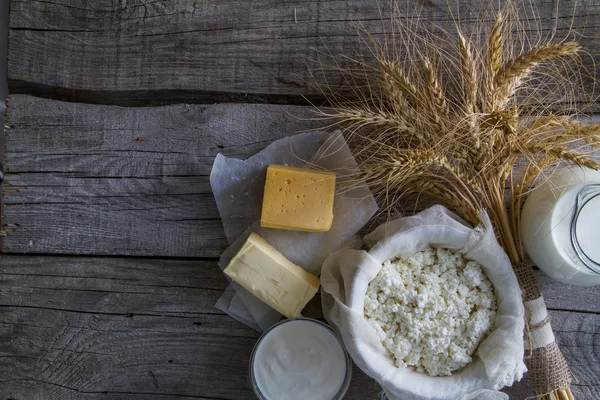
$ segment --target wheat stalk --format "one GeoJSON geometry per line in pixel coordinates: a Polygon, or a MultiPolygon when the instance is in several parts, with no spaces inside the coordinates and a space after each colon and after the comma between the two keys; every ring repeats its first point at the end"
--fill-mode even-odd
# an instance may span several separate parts
{"type": "Polygon", "coordinates": [[[463,84],[464,102],[467,115],[472,115],[477,113],[477,72],[473,55],[471,49],[471,45],[463,35],[463,34],[459,32],[459,45],[461,65],[461,73],[463,84]]]}
{"type": "Polygon", "coordinates": [[[409,80],[402,74],[400,68],[395,65],[397,63],[384,61],[379,63],[381,78],[381,87],[385,102],[393,112],[400,116],[404,115],[409,120],[416,121],[418,120],[413,107],[408,99],[416,100],[416,88],[412,87],[409,80]],[[398,84],[399,80],[403,84],[398,84]]]}
{"type": "MultiPolygon", "coordinates": [[[[579,112],[572,88],[583,80],[559,72],[557,60],[576,55],[581,47],[575,42],[530,41],[519,21],[516,8],[509,6],[496,13],[494,23],[486,37],[479,31],[467,32],[456,29],[456,40],[449,40],[447,31],[437,44],[432,41],[435,36],[426,28],[424,36],[412,27],[399,24],[404,43],[411,46],[403,52],[384,46],[376,46],[374,60],[363,61],[364,72],[359,79],[345,79],[353,93],[362,93],[356,101],[340,97],[337,91],[330,91],[331,109],[316,110],[323,117],[337,121],[351,144],[361,172],[352,182],[358,185],[366,182],[385,210],[393,209],[403,196],[410,193],[432,197],[454,209],[474,225],[478,224],[481,209],[487,211],[501,243],[515,267],[523,265],[524,253],[519,231],[522,202],[535,183],[548,171],[565,164],[598,169],[599,165],[589,156],[588,149],[600,146],[600,125],[585,125],[572,117],[579,112]],[[548,113],[550,106],[539,101],[550,99],[545,90],[550,87],[563,96],[562,102],[551,106],[568,104],[570,108],[548,113]],[[546,67],[533,79],[528,79],[542,62],[546,67]],[[536,107],[545,109],[545,114],[535,112],[536,107]],[[508,186],[510,196],[505,201],[505,190],[508,186]],[[483,35],[482,43],[474,42],[483,35]],[[398,54],[405,54],[408,59],[401,58],[398,54]],[[452,93],[455,87],[460,93],[452,93]]],[[[573,398],[568,387],[552,391],[552,396],[573,398]]]]}
{"type": "Polygon", "coordinates": [[[487,79],[485,79],[486,94],[487,94],[485,101],[486,107],[486,112],[492,112],[500,108],[497,105],[498,101],[495,82],[496,77],[502,65],[502,57],[504,46],[504,36],[503,32],[504,24],[503,12],[498,12],[495,23],[490,33],[488,40],[488,44],[486,66],[486,71],[487,79]]]}
{"type": "Polygon", "coordinates": [[[416,87],[402,69],[397,61],[389,61],[385,59],[379,59],[379,65],[384,74],[391,79],[390,84],[405,95],[408,100],[414,105],[422,105],[423,102],[416,87]]]}
{"type": "Polygon", "coordinates": [[[395,115],[391,115],[383,110],[372,110],[367,108],[351,107],[340,107],[336,112],[335,117],[339,119],[343,123],[349,124],[351,126],[356,126],[361,128],[369,126],[380,126],[390,128],[398,133],[404,132],[405,133],[418,135],[414,127],[410,126],[407,121],[395,115]]]}
{"type": "Polygon", "coordinates": [[[432,64],[429,59],[425,58],[423,62],[427,78],[427,82],[426,89],[429,96],[430,96],[429,101],[424,102],[429,108],[431,110],[437,124],[441,125],[441,127],[445,127],[445,119],[450,113],[444,92],[440,83],[436,72],[432,64]]]}
{"type": "Polygon", "coordinates": [[[575,151],[569,150],[562,146],[552,146],[542,143],[532,143],[525,146],[525,152],[529,154],[534,154],[539,153],[552,158],[556,161],[568,161],[576,165],[596,170],[600,169],[600,165],[589,157],[590,156],[575,151]]]}
{"type": "Polygon", "coordinates": [[[561,126],[565,128],[564,136],[570,139],[574,138],[583,140],[586,144],[595,148],[600,148],[600,124],[589,125],[585,125],[580,122],[575,121],[561,122],[561,126]]]}
{"type": "Polygon", "coordinates": [[[501,71],[497,72],[494,82],[497,92],[497,102],[495,102],[495,109],[503,109],[514,95],[517,90],[521,85],[526,77],[530,75],[534,68],[541,63],[563,56],[571,56],[580,51],[580,46],[574,42],[568,42],[561,44],[549,44],[533,49],[528,53],[508,62],[501,71]]]}
{"type": "Polygon", "coordinates": [[[463,34],[459,32],[459,46],[461,65],[461,73],[463,85],[464,110],[470,126],[470,131],[475,142],[475,148],[478,149],[481,147],[481,142],[479,136],[480,131],[477,127],[477,91],[478,87],[477,80],[477,72],[470,44],[463,35],[463,34]]]}
{"type": "MultiPolygon", "coordinates": [[[[511,175],[510,195],[510,204],[509,204],[511,215],[514,215],[512,228],[514,237],[519,237],[519,228],[521,225],[521,211],[524,199],[531,189],[536,181],[544,170],[549,170],[547,169],[557,161],[552,157],[543,157],[538,159],[533,159],[526,163],[523,169],[521,176],[517,178],[518,183],[514,183],[513,175],[511,175]]],[[[522,260],[525,256],[523,246],[519,247],[519,253],[522,260]]]]}

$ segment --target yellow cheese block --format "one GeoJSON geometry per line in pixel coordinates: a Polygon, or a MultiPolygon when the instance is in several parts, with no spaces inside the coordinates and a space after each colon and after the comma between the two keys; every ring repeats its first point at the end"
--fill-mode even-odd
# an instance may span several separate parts
{"type": "Polygon", "coordinates": [[[287,259],[256,233],[252,233],[242,247],[234,257],[224,271],[229,277],[262,301],[283,315],[289,318],[298,317],[305,306],[315,295],[319,288],[320,282],[319,278],[309,273],[287,259]]]}
{"type": "Polygon", "coordinates": [[[335,173],[294,167],[284,166],[272,164],[268,167],[262,207],[261,226],[265,227],[312,232],[325,232],[329,230],[333,221],[333,209],[336,177],[335,173]]]}

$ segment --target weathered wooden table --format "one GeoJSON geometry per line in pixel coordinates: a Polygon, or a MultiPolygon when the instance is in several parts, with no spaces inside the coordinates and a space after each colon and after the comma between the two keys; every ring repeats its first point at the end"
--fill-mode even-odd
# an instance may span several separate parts
{"type": "MultiPolygon", "coordinates": [[[[258,334],[212,307],[228,284],[215,262],[227,245],[207,177],[216,153],[247,158],[273,140],[315,126],[314,122],[295,119],[293,115],[306,115],[309,109],[301,94],[318,101],[309,71],[319,68],[318,53],[353,54],[361,51],[354,24],[359,21],[374,34],[381,32],[381,21],[390,14],[387,1],[349,0],[342,1],[268,0],[237,1],[151,0],[11,0],[10,5],[9,56],[9,96],[5,125],[5,183],[3,189],[3,253],[0,257],[0,399],[252,399],[248,378],[248,360],[258,334]]],[[[577,399],[600,399],[600,289],[564,286],[538,273],[558,341],[578,380],[573,387],[577,399]]],[[[570,24],[587,29],[583,44],[596,51],[600,6],[592,1],[540,1],[543,31],[564,35],[570,24]]],[[[375,399],[379,388],[356,368],[348,399],[375,399]]],[[[406,4],[407,9],[422,7],[424,16],[438,22],[450,20],[445,0],[406,4]]],[[[531,395],[525,381],[506,391],[518,400],[531,395]]],[[[310,304],[307,315],[320,318],[319,296],[310,304]]],[[[461,10],[477,9],[484,2],[463,0],[461,10]]]]}

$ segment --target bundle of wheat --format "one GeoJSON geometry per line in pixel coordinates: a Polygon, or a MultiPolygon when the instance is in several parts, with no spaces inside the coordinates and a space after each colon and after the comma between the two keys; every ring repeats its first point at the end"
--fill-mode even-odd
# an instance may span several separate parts
{"type": "MultiPolygon", "coordinates": [[[[330,106],[316,110],[320,116],[341,127],[359,162],[361,173],[353,180],[356,184],[367,183],[386,211],[393,209],[404,196],[410,193],[432,197],[455,209],[474,225],[479,224],[480,210],[486,210],[492,220],[499,239],[514,266],[527,302],[541,297],[530,267],[527,263],[519,233],[521,202],[537,180],[563,164],[600,168],[591,155],[591,149],[600,147],[600,125],[585,125],[579,117],[582,113],[574,99],[582,85],[581,48],[575,41],[558,41],[552,37],[532,43],[529,29],[523,28],[520,8],[512,3],[496,11],[488,34],[480,31],[463,32],[457,19],[455,32],[433,33],[424,20],[404,18],[396,11],[388,34],[383,41],[370,40],[373,59],[351,60],[353,65],[343,68],[345,80],[341,87],[325,87],[330,106]]],[[[529,349],[526,359],[536,394],[547,399],[571,399],[571,373],[555,342],[541,348],[529,340],[526,332],[526,342],[529,349]]],[[[531,331],[540,327],[530,326],[531,331]]]]}

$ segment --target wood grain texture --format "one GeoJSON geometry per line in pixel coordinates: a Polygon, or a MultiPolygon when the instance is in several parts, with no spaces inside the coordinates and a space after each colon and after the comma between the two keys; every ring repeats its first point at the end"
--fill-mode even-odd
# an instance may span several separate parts
{"type": "Polygon", "coordinates": [[[258,105],[179,105],[160,107],[127,108],[61,102],[13,94],[8,101],[6,117],[5,156],[6,179],[4,197],[4,221],[7,233],[4,243],[4,252],[29,253],[50,253],[202,257],[216,257],[226,248],[227,244],[208,180],[213,160],[218,153],[243,159],[257,152],[274,140],[316,126],[315,122],[301,119],[311,116],[309,107],[258,105]]]}
{"type": "MultiPolygon", "coordinates": [[[[250,399],[253,395],[248,380],[248,365],[251,352],[259,334],[212,307],[228,283],[214,261],[182,261],[151,259],[81,258],[4,256],[0,274],[0,398],[20,400],[189,398],[208,399],[250,399]]],[[[374,382],[356,370],[348,400],[374,397],[379,390],[374,382]]],[[[308,309],[307,316],[321,318],[318,296],[308,309]]]]}
{"type": "MultiPolygon", "coordinates": [[[[306,130],[324,125],[324,121],[311,120],[313,108],[296,106],[227,104],[209,106],[197,105],[177,105],[154,107],[122,107],[63,102],[24,95],[10,95],[6,114],[5,153],[6,180],[4,194],[4,251],[11,253],[39,253],[195,257],[218,257],[227,244],[208,178],[216,153],[243,159],[256,153],[274,140],[306,130]]],[[[421,210],[436,201],[412,196],[399,203],[398,207],[409,214],[421,210]]]]}
{"type": "MultiPolygon", "coordinates": [[[[160,1],[134,0],[119,1],[103,0],[91,2],[76,0],[10,0],[9,82],[12,93],[25,93],[84,102],[129,105],[175,102],[244,101],[261,102],[268,101],[299,102],[300,95],[317,96],[321,93],[310,84],[316,81],[311,72],[320,70],[324,63],[331,64],[330,56],[370,54],[357,32],[360,26],[380,40],[391,15],[391,2],[355,0],[257,0],[223,1],[173,0],[160,1]]],[[[600,3],[584,0],[561,1],[559,6],[553,0],[543,0],[523,7],[527,17],[538,13],[540,22],[539,33],[544,36],[566,37],[573,28],[580,32],[582,45],[594,55],[598,50],[600,3]]],[[[466,30],[476,22],[472,16],[482,10],[489,10],[489,3],[478,0],[464,0],[460,2],[401,0],[398,5],[405,15],[429,21],[433,29],[453,29],[454,16],[462,15],[462,27],[466,30]]],[[[316,82],[339,83],[338,73],[328,72],[322,77],[318,74],[316,82]]],[[[587,61],[592,67],[593,57],[587,61]]]]}
{"type": "MultiPolygon", "coordinates": [[[[214,261],[26,256],[3,256],[0,278],[0,397],[18,400],[91,399],[164,399],[187,398],[210,399],[250,399],[252,394],[247,378],[249,357],[258,334],[212,307],[228,283],[214,261]]],[[[599,288],[580,288],[571,291],[569,307],[583,312],[551,311],[554,330],[562,349],[579,381],[574,390],[580,400],[597,399],[600,394],[600,353],[600,318],[598,304],[588,304],[587,300],[600,295],[599,288]]],[[[375,399],[379,389],[371,379],[355,369],[348,399],[375,399]]],[[[553,285],[551,280],[539,273],[549,309],[566,306],[562,293],[569,287],[553,285]]],[[[529,396],[526,381],[506,390],[514,400],[529,396]]],[[[319,298],[315,298],[306,314],[321,319],[319,298]]]]}

